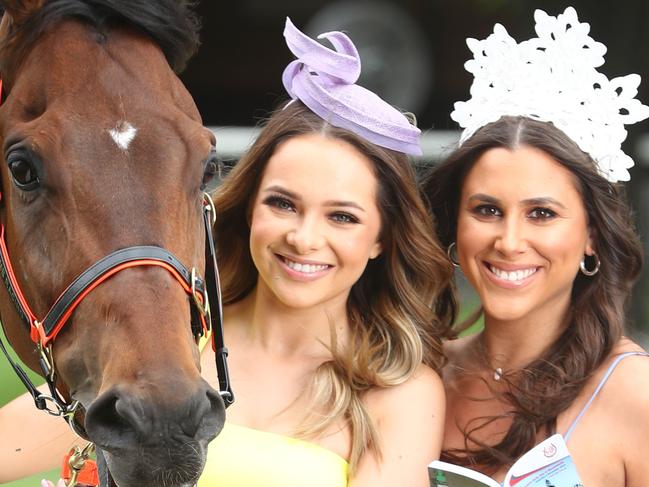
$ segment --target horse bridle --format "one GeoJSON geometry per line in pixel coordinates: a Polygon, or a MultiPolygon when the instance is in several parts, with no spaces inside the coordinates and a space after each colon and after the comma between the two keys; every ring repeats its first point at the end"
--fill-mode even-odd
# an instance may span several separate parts
{"type": "Polygon", "coordinates": [[[0,347],[18,376],[34,399],[36,407],[53,415],[63,417],[77,434],[87,439],[82,423],[78,419],[78,413],[83,409],[78,401],[65,398],[56,387],[57,378],[52,355],[52,343],[82,300],[99,285],[122,270],[140,266],[156,266],[167,270],[181,286],[189,298],[191,313],[191,328],[196,341],[212,329],[212,347],[215,353],[220,393],[226,407],[233,403],[234,397],[230,384],[227,363],[228,351],[224,344],[220,285],[215,248],[211,230],[216,218],[214,205],[209,195],[204,194],[202,212],[205,230],[205,279],[200,278],[195,268],[188,270],[175,256],[165,249],[157,246],[132,246],[115,251],[94,263],[77,277],[63,292],[51,307],[43,319],[38,319],[30,307],[16,279],[6,246],[4,225],[0,222],[0,275],[21,319],[26,326],[39,354],[39,363],[51,395],[44,394],[38,390],[22,368],[12,359],[1,339],[0,347]],[[216,310],[213,314],[210,304],[216,305],[216,310]]]}

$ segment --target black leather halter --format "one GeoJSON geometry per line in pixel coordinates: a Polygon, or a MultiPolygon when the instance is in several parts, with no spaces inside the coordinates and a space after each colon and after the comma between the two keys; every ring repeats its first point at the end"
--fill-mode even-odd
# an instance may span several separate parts
{"type": "Polygon", "coordinates": [[[205,280],[201,279],[194,268],[190,271],[170,252],[158,246],[135,246],[118,250],[97,261],[75,279],[59,297],[42,320],[38,320],[28,304],[15,277],[5,242],[4,227],[0,222],[0,275],[17,310],[39,352],[39,363],[49,388],[50,395],[42,394],[31,381],[25,372],[9,355],[4,344],[0,339],[0,347],[18,376],[33,397],[36,407],[53,415],[64,417],[76,433],[86,438],[85,432],[77,416],[80,406],[78,401],[65,399],[56,386],[57,379],[52,356],[52,343],[83,298],[108,278],[127,268],[139,266],[157,266],[166,269],[179,283],[188,295],[190,303],[192,331],[196,340],[212,329],[212,346],[215,354],[220,394],[226,407],[233,403],[234,397],[230,384],[227,363],[228,351],[224,344],[220,284],[214,243],[211,229],[216,217],[214,206],[210,198],[206,193],[202,211],[205,230],[205,280]],[[211,305],[217,308],[213,311],[211,305]]]}

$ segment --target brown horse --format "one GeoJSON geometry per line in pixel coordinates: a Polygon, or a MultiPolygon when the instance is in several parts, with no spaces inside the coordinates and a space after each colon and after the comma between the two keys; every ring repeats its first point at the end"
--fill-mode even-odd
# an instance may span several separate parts
{"type": "MultiPolygon", "coordinates": [[[[201,282],[180,274],[191,268],[201,277],[206,269],[202,187],[214,171],[214,136],[203,126],[193,100],[176,75],[197,47],[197,21],[183,0],[6,0],[0,31],[0,74],[3,82],[0,126],[2,196],[0,218],[17,293],[0,286],[0,311],[6,335],[21,358],[34,370],[42,370],[42,358],[53,361],[57,386],[64,401],[78,401],[86,419],[75,418],[102,451],[111,475],[119,486],[194,485],[203,468],[207,443],[218,434],[225,418],[222,398],[200,376],[198,347],[190,324],[191,300],[181,284],[201,282]],[[183,264],[170,264],[126,266],[93,288],[88,288],[50,334],[34,317],[43,318],[67,287],[95,263],[118,250],[135,246],[153,248],[161,261],[176,259],[183,264]],[[29,306],[31,337],[26,332],[15,293],[29,306]]],[[[151,264],[155,256],[145,255],[140,261],[151,264]]]]}

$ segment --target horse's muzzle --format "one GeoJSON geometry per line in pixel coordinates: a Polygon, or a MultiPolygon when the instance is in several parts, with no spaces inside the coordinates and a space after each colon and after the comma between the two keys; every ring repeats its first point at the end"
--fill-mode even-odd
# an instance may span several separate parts
{"type": "Polygon", "coordinates": [[[119,487],[180,486],[195,484],[204,467],[208,444],[222,429],[225,416],[225,408],[219,394],[210,387],[201,378],[192,394],[183,393],[170,387],[166,394],[178,394],[163,401],[143,392],[136,386],[116,386],[101,394],[87,409],[85,425],[89,437],[104,453],[107,465],[113,478],[119,487]]]}

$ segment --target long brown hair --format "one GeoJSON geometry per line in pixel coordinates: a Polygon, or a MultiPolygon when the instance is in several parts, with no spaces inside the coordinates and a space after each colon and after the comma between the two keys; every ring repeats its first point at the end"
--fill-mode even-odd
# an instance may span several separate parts
{"type": "Polygon", "coordinates": [[[249,251],[250,228],[248,222],[249,207],[255,196],[266,165],[278,144],[292,137],[313,133],[346,141],[371,160],[378,183],[377,205],[381,215],[381,255],[370,261],[361,277],[352,287],[347,304],[351,339],[343,349],[332,344],[332,358],[319,366],[308,389],[314,404],[298,431],[301,436],[316,436],[341,419],[348,421],[352,432],[351,471],[366,449],[380,456],[376,433],[362,401],[363,394],[371,388],[392,386],[406,381],[422,361],[437,371],[443,364],[442,337],[447,333],[454,305],[449,285],[453,270],[435,239],[427,210],[418,192],[413,169],[405,155],[375,145],[349,131],[332,126],[297,101],[273,114],[251,148],[226,178],[214,197],[218,217],[215,232],[218,243],[224,302],[233,304],[248,295],[257,284],[258,275],[249,251]]]}
{"type": "Polygon", "coordinates": [[[609,182],[598,173],[594,161],[561,131],[551,124],[522,117],[505,117],[483,127],[429,174],[423,185],[434,215],[441,244],[448,247],[456,238],[459,198],[465,176],[484,152],[497,147],[512,149],[525,145],[543,150],[572,173],[587,213],[589,226],[594,235],[595,251],[601,262],[599,273],[592,278],[578,273],[573,285],[567,329],[545,353],[507,381],[507,390],[501,397],[512,406],[512,411],[501,417],[512,418],[512,424],[503,439],[496,445],[488,445],[474,438],[473,434],[497,418],[478,418],[465,429],[465,440],[471,439],[479,448],[443,452],[443,457],[455,463],[480,465],[495,470],[514,461],[536,443],[537,433],[555,433],[557,416],[571,405],[595,370],[603,363],[622,336],[625,326],[625,310],[632,286],[641,271],[642,253],[640,242],[631,223],[632,219],[622,187],[609,182]]]}

